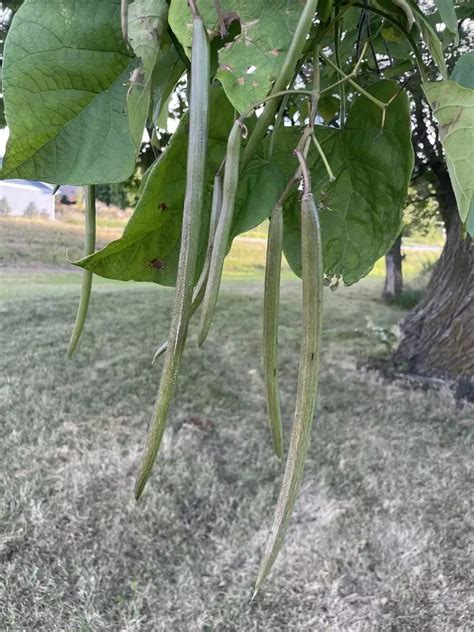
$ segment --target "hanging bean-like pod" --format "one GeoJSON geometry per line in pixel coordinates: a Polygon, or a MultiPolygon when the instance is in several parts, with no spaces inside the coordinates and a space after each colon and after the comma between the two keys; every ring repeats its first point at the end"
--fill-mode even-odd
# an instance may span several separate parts
{"type": "Polygon", "coordinates": [[[274,517],[256,582],[255,594],[266,578],[281,548],[302,480],[305,458],[308,448],[316,401],[319,375],[322,321],[323,270],[321,236],[317,209],[311,193],[305,193],[302,198],[301,209],[301,234],[303,313],[303,325],[296,405],[286,465],[280,492],[275,510],[274,517]]]}
{"type": "Polygon", "coordinates": [[[241,142],[242,137],[241,122],[236,119],[229,136],[226,157],[221,210],[216,230],[215,238],[210,260],[209,274],[204,297],[198,339],[199,347],[203,344],[208,334],[217,302],[225,256],[226,255],[232,221],[238,184],[241,142]]]}
{"type": "MultiPolygon", "coordinates": [[[[68,357],[72,357],[78,346],[85,323],[89,307],[93,277],[93,273],[85,269],[82,273],[82,286],[80,302],[67,353],[68,357]]],[[[85,227],[84,256],[92,255],[95,251],[96,231],[96,213],[95,186],[88,186],[86,189],[85,212],[85,227]]]]}
{"type": "MultiPolygon", "coordinates": [[[[200,306],[203,300],[208,278],[210,263],[210,259],[214,243],[216,226],[222,203],[222,178],[220,174],[216,174],[214,181],[212,204],[209,229],[209,236],[205,263],[199,279],[196,285],[191,311],[191,318],[200,306]]],[[[166,340],[156,351],[151,364],[154,364],[157,360],[166,350],[168,345],[166,340]]]]}
{"type": "Polygon", "coordinates": [[[178,377],[180,363],[186,340],[191,311],[196,268],[204,193],[208,130],[210,60],[209,43],[204,25],[200,17],[195,13],[193,20],[189,138],[187,161],[186,190],[184,204],[180,253],[177,276],[176,289],[166,353],[160,381],[158,394],[146,444],[135,487],[135,497],[138,499],[142,493],[156,458],[165,428],[167,415],[178,377]]]}
{"type": "Polygon", "coordinates": [[[121,0],[121,23],[122,33],[124,41],[128,44],[128,19],[129,13],[128,0],[121,0]]]}
{"type": "Polygon", "coordinates": [[[277,374],[278,368],[278,330],[280,291],[280,286],[283,234],[283,214],[281,204],[277,204],[273,210],[270,220],[267,246],[263,310],[264,314],[263,333],[263,346],[264,374],[266,391],[268,419],[275,453],[278,458],[282,459],[282,430],[281,413],[277,374]]]}

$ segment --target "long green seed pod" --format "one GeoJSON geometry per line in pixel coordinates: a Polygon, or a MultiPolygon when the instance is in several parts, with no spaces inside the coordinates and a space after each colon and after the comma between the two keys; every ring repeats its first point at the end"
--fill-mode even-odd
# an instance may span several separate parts
{"type": "MultiPolygon", "coordinates": [[[[93,273],[85,269],[82,273],[82,286],[80,302],[67,353],[68,357],[72,357],[76,350],[79,343],[87,316],[91,293],[93,273]]],[[[84,256],[92,255],[95,251],[96,233],[96,214],[95,191],[95,186],[87,186],[86,191],[85,227],[84,256]]]]}
{"type": "MultiPolygon", "coordinates": [[[[306,42],[307,36],[312,26],[314,16],[317,8],[318,0],[307,0],[306,4],[302,12],[292,41],[280,73],[273,86],[270,94],[274,94],[285,90],[292,77],[306,42]]],[[[271,99],[266,104],[261,114],[258,118],[254,129],[246,145],[243,157],[243,165],[247,164],[256,151],[260,142],[265,134],[268,127],[273,119],[279,104],[279,99],[271,99]]]]}
{"type": "Polygon", "coordinates": [[[199,235],[204,195],[208,129],[210,59],[209,44],[205,28],[200,17],[195,14],[193,23],[192,60],[189,136],[187,162],[186,189],[184,204],[180,253],[175,296],[168,340],[168,346],[165,358],[154,412],[135,488],[135,495],[137,500],[142,493],[156,458],[165,428],[167,415],[176,384],[182,355],[186,340],[191,309],[199,243],[199,235]]]}
{"type": "Polygon", "coordinates": [[[235,203],[239,174],[240,153],[242,134],[240,121],[236,119],[229,136],[226,157],[223,187],[222,207],[217,225],[213,249],[211,254],[208,280],[204,297],[198,339],[199,347],[203,344],[208,334],[218,297],[224,261],[227,250],[235,203]]]}
{"type": "Polygon", "coordinates": [[[124,41],[128,44],[128,17],[129,13],[128,0],[121,0],[121,23],[122,33],[124,41]]]}
{"type": "Polygon", "coordinates": [[[310,434],[315,408],[319,375],[322,320],[323,266],[320,228],[316,206],[311,193],[305,193],[302,198],[301,213],[302,286],[303,290],[303,326],[296,405],[286,466],[270,532],[256,582],[255,594],[266,578],[281,548],[301,483],[310,434]]]}
{"type": "MultiPolygon", "coordinates": [[[[207,283],[209,273],[210,259],[214,242],[216,226],[222,203],[222,178],[220,174],[216,174],[214,181],[213,195],[210,220],[208,244],[205,263],[199,279],[195,287],[193,302],[191,308],[191,318],[200,306],[203,300],[207,283]]],[[[154,364],[157,360],[166,350],[168,345],[166,340],[156,351],[151,364],[154,364]]]]}
{"type": "Polygon", "coordinates": [[[278,458],[282,459],[282,427],[280,401],[277,376],[278,364],[277,350],[278,344],[278,328],[280,293],[280,285],[283,237],[283,216],[281,204],[277,204],[274,208],[271,216],[268,237],[266,260],[263,313],[264,311],[263,336],[263,348],[264,372],[266,391],[268,419],[275,453],[278,458]]]}

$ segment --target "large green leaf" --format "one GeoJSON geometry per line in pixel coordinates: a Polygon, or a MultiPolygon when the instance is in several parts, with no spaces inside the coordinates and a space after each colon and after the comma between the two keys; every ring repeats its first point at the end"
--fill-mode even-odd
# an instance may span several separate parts
{"type": "Polygon", "coordinates": [[[140,67],[135,70],[132,76],[130,88],[128,94],[128,106],[131,128],[139,134],[143,133],[144,126],[147,119],[152,95],[154,70],[160,57],[164,31],[167,24],[168,6],[165,0],[136,0],[129,6],[129,42],[135,54],[140,60],[140,67]]]}
{"type": "Polygon", "coordinates": [[[149,74],[153,71],[159,54],[163,33],[167,24],[168,6],[165,0],[136,0],[130,4],[129,11],[129,41],[132,48],[137,57],[139,57],[143,65],[144,70],[149,74]]]}
{"type": "Polygon", "coordinates": [[[435,0],[435,3],[438,10],[441,18],[448,30],[456,36],[458,36],[458,31],[457,18],[454,6],[453,0],[435,0]]]}
{"type": "Polygon", "coordinates": [[[185,71],[185,66],[172,44],[168,43],[163,46],[152,75],[152,88],[153,110],[152,116],[153,122],[156,126],[165,127],[165,125],[159,125],[160,121],[160,116],[164,111],[170,96],[176,85],[185,71]]]}
{"type": "Polygon", "coordinates": [[[450,79],[464,87],[469,88],[474,90],[474,51],[461,56],[457,61],[451,74],[450,79]]]}
{"type": "MultiPolygon", "coordinates": [[[[440,137],[445,153],[447,165],[461,218],[470,234],[474,237],[474,90],[451,80],[424,84],[423,89],[438,121],[440,137]]],[[[466,83],[473,80],[463,73],[464,66],[468,67],[469,63],[465,61],[457,72],[453,72],[453,76],[462,78],[466,77],[466,83]]]]}
{"type": "Polygon", "coordinates": [[[438,67],[444,79],[447,78],[448,74],[441,41],[427,16],[425,16],[415,0],[410,0],[410,4],[413,10],[416,22],[420,30],[423,39],[434,61],[438,67]]]}
{"type": "Polygon", "coordinates": [[[230,234],[231,241],[237,236],[254,228],[259,225],[270,216],[273,207],[283,191],[285,182],[281,170],[274,164],[264,160],[254,160],[243,172],[237,193],[236,206],[230,234]]]}
{"type": "MultiPolygon", "coordinates": [[[[400,232],[404,203],[413,166],[409,106],[407,96],[402,91],[389,106],[383,131],[381,127],[381,111],[365,97],[357,97],[350,111],[345,127],[341,130],[317,127],[316,134],[335,175],[335,181],[331,183],[317,151],[312,147],[309,157],[313,191],[319,206],[323,241],[325,273],[329,276],[341,276],[346,284],[352,284],[368,273],[379,258],[384,255],[400,232]]],[[[299,194],[294,194],[285,206],[285,254],[292,269],[299,275],[301,270],[299,194]]],[[[298,135],[290,129],[284,128],[278,132],[275,144],[274,159],[288,178],[296,170],[296,162],[289,159],[289,147],[296,145],[298,135]]],[[[382,81],[371,87],[370,92],[385,103],[400,90],[396,83],[389,81],[382,81]]]]}
{"type": "MultiPolygon", "coordinates": [[[[123,236],[100,251],[78,262],[79,266],[86,268],[101,276],[122,280],[151,281],[166,285],[174,285],[175,281],[180,244],[182,217],[185,190],[186,158],[188,135],[188,119],[186,115],[182,120],[162,158],[155,164],[149,173],[141,196],[133,215],[126,227],[123,236]]],[[[283,180],[279,170],[262,159],[255,159],[244,171],[240,180],[231,237],[255,226],[268,217],[282,190],[283,180]]],[[[234,119],[234,110],[221,88],[211,88],[209,140],[207,160],[205,209],[201,234],[201,265],[205,253],[207,237],[207,229],[214,176],[225,155],[228,135],[234,119]]]]}
{"type": "Polygon", "coordinates": [[[128,83],[135,64],[123,41],[120,24],[120,0],[27,0],[15,16],[5,45],[4,90],[7,122],[11,132],[1,176],[6,178],[38,179],[54,183],[95,184],[123,181],[132,173],[141,136],[137,129],[131,130],[126,105],[128,83]]]}
{"type": "MultiPolygon", "coordinates": [[[[304,4],[293,0],[279,0],[271,3],[265,0],[227,0],[223,4],[226,19],[239,19],[241,32],[234,41],[219,50],[219,68],[216,76],[222,84],[230,101],[240,113],[244,113],[254,103],[265,97],[279,74],[289,47],[304,4]]],[[[187,0],[172,0],[169,16],[170,25],[184,48],[188,50],[191,45],[192,19],[187,0]]],[[[219,35],[219,28],[215,4],[214,0],[203,0],[198,3],[200,12],[211,35],[219,35]]]]}

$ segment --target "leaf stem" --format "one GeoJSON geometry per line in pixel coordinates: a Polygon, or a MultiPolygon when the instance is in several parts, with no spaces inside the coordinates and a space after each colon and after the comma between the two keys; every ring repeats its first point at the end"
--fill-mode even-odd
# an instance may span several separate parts
{"type": "Polygon", "coordinates": [[[320,77],[319,54],[320,47],[317,43],[314,48],[313,63],[313,90],[311,111],[310,122],[311,128],[314,129],[315,120],[316,120],[318,106],[319,102],[320,92],[320,77]]]}
{"type": "MultiPolygon", "coordinates": [[[[336,5],[335,12],[334,39],[334,53],[337,65],[341,68],[340,49],[340,44],[339,37],[340,39],[339,24],[339,7],[336,5]]],[[[346,100],[345,85],[343,80],[339,84],[340,108],[340,125],[341,129],[344,125],[346,116],[346,100]]]]}
{"type": "Polygon", "coordinates": [[[309,171],[305,158],[300,150],[296,149],[294,153],[297,158],[299,162],[303,179],[303,195],[309,195],[311,192],[311,183],[309,171]]]}
{"type": "MultiPolygon", "coordinates": [[[[93,273],[87,269],[82,272],[82,286],[80,302],[67,353],[69,359],[73,356],[78,346],[80,340],[87,316],[91,293],[93,273]]],[[[88,186],[86,189],[85,230],[84,249],[84,256],[88,256],[94,253],[95,249],[96,233],[96,215],[95,192],[95,186],[88,186]]]]}
{"type": "Polygon", "coordinates": [[[221,38],[225,38],[228,33],[221,4],[220,0],[214,0],[214,3],[216,11],[218,18],[219,25],[221,38]]]}
{"type": "Polygon", "coordinates": [[[273,99],[291,95],[302,95],[312,97],[313,95],[313,91],[301,89],[290,89],[288,90],[282,90],[276,93],[270,94],[258,101],[254,102],[240,118],[242,122],[251,115],[254,110],[262,105],[267,103],[273,99]]]}
{"type": "Polygon", "coordinates": [[[399,30],[409,43],[414,53],[418,69],[423,82],[427,80],[427,76],[426,67],[419,49],[415,41],[411,35],[399,22],[383,11],[367,3],[363,4],[360,2],[354,2],[352,6],[369,11],[378,15],[391,24],[398,30],[399,30]]]}
{"type": "Polygon", "coordinates": [[[322,53],[320,53],[320,56],[323,61],[329,65],[334,69],[349,83],[361,94],[373,103],[383,111],[386,109],[387,105],[375,97],[363,88],[352,78],[352,74],[348,75],[337,66],[331,59],[327,57],[322,53]]]}
{"type": "Polygon", "coordinates": [[[335,177],[330,165],[328,161],[325,153],[322,147],[316,137],[315,133],[313,131],[312,138],[313,142],[316,148],[319,153],[329,177],[330,181],[334,181],[335,177]]]}
{"type": "Polygon", "coordinates": [[[283,97],[273,128],[271,136],[268,154],[269,160],[271,160],[273,153],[275,140],[277,131],[281,124],[283,118],[284,112],[287,106],[290,94],[289,96],[288,94],[283,97]]]}

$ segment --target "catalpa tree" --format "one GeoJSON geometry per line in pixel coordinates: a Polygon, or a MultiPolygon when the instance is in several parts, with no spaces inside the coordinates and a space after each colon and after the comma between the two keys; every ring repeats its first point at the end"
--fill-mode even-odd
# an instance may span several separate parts
{"type": "Polygon", "coordinates": [[[134,493],[140,498],[156,459],[177,382],[190,320],[200,307],[199,346],[205,343],[216,306],[224,261],[234,238],[270,217],[264,299],[263,356],[270,433],[276,455],[286,459],[281,489],[256,584],[257,591],[267,576],[282,544],[301,482],[316,402],[321,342],[323,285],[354,284],[367,274],[400,234],[403,208],[414,163],[409,100],[405,88],[411,81],[420,85],[439,123],[439,130],[464,232],[474,234],[472,129],[473,125],[472,53],[460,57],[449,77],[442,45],[456,45],[458,17],[452,0],[438,0],[436,12],[411,0],[270,0],[48,0],[26,0],[14,17],[4,50],[4,93],[6,117],[11,133],[1,176],[87,186],[85,254],[75,265],[84,269],[82,296],[69,350],[71,356],[77,347],[87,312],[93,274],[114,279],[152,282],[176,288],[168,338],[155,355],[164,354],[161,381],[134,493]],[[145,127],[157,130],[166,115],[169,99],[186,76],[189,105],[163,154],[146,172],[137,206],[120,238],[95,253],[95,185],[125,181],[134,170],[145,127]],[[287,450],[283,440],[278,385],[278,318],[282,254],[302,281],[303,320],[299,372],[293,424],[287,450]],[[438,69],[432,80],[427,71],[427,53],[438,69]]]}

